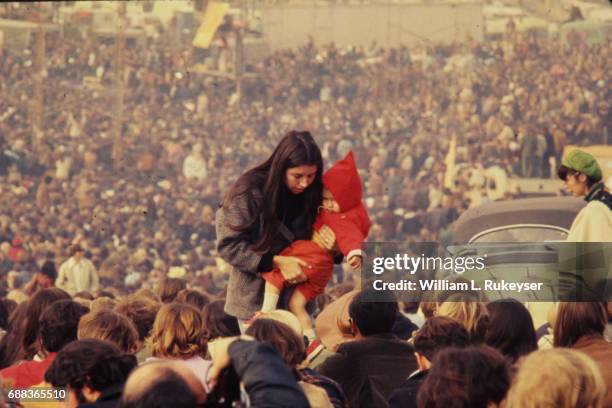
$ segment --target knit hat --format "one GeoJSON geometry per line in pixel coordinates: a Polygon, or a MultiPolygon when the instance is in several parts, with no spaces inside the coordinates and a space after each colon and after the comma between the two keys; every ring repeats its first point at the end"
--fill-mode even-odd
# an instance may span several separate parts
{"type": "MultiPolygon", "coordinates": [[[[600,167],[595,158],[590,154],[581,150],[575,149],[568,153],[562,160],[562,166],[584,174],[593,179],[598,180],[602,179],[602,172],[600,167]]],[[[559,177],[564,180],[567,176],[566,172],[559,170],[559,177]]]]}

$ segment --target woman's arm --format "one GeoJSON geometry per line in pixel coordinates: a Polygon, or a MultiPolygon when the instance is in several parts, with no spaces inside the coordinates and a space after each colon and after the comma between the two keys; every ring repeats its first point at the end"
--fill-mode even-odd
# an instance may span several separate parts
{"type": "MultiPolygon", "coordinates": [[[[259,266],[262,261],[263,255],[255,252],[251,249],[252,243],[249,238],[248,231],[236,231],[229,226],[232,225],[240,225],[245,223],[253,216],[248,209],[253,207],[253,203],[256,199],[252,196],[248,194],[243,194],[233,198],[227,207],[222,207],[217,210],[215,223],[217,240],[216,245],[220,257],[238,270],[254,274],[260,271],[259,266]]],[[[272,265],[272,257],[266,256],[266,262],[272,265]]],[[[258,222],[252,228],[259,228],[258,222]]]]}

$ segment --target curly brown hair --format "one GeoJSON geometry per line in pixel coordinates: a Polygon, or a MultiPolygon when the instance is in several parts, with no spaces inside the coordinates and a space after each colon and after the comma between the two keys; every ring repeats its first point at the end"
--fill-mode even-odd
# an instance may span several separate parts
{"type": "Polygon", "coordinates": [[[425,357],[431,362],[436,354],[444,348],[453,347],[465,347],[469,345],[469,334],[462,324],[454,319],[443,316],[436,316],[427,320],[419,330],[414,334],[413,342],[415,351],[425,357]]]}
{"type": "Polygon", "coordinates": [[[418,406],[425,408],[487,408],[491,403],[498,404],[503,400],[510,385],[510,372],[509,363],[503,355],[493,348],[486,346],[458,348],[451,347],[439,352],[433,360],[431,370],[422,384],[417,395],[418,406]]]}

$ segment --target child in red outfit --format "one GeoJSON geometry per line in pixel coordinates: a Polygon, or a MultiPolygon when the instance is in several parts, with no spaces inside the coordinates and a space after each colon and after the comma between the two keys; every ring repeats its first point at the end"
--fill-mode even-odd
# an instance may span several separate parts
{"type": "MultiPolygon", "coordinates": [[[[352,151],[345,158],[335,164],[323,176],[324,191],[323,196],[323,204],[313,226],[315,231],[326,225],[332,229],[336,237],[338,247],[354,270],[360,270],[362,257],[361,246],[368,233],[371,223],[362,200],[361,180],[357,171],[352,151]]],[[[331,277],[334,265],[333,253],[311,240],[298,240],[283,250],[280,255],[297,257],[309,264],[311,268],[304,268],[303,273],[309,278],[306,282],[298,284],[289,302],[289,309],[298,317],[309,340],[313,340],[315,336],[310,316],[305,308],[307,302],[323,292],[331,277]]],[[[264,273],[263,277],[266,281],[262,313],[275,309],[281,289],[288,284],[278,268],[272,271],[264,273]]]]}

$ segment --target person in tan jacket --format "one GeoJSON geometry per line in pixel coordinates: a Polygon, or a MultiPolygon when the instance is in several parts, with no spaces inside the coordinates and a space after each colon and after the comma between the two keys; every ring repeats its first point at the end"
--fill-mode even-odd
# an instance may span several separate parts
{"type": "Polygon", "coordinates": [[[86,258],[84,250],[79,244],[72,246],[71,252],[72,256],[61,265],[55,283],[56,286],[72,294],[83,291],[93,294],[99,290],[99,278],[96,270],[92,262],[86,258]]]}

